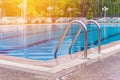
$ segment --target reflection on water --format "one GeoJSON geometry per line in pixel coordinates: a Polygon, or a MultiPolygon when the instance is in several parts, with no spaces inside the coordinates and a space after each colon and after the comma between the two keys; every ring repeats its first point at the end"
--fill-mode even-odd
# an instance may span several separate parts
{"type": "MultiPolygon", "coordinates": [[[[38,60],[50,60],[54,58],[54,52],[57,46],[58,42],[59,41],[61,36],[63,33],[66,26],[67,25],[51,25],[46,24],[42,25],[29,25],[9,26],[0,26],[0,53],[2,54],[6,54],[12,56],[22,57],[27,58],[38,60]]],[[[114,26],[106,25],[102,25],[101,28],[101,39],[102,43],[100,44],[104,44],[112,42],[118,40],[120,40],[120,27],[117,26],[117,25],[113,27],[114,26]]],[[[68,32],[59,50],[57,55],[59,56],[63,55],[68,54],[68,50],[71,43],[77,31],[78,31],[79,25],[76,25],[76,24],[72,26],[68,32]]],[[[88,48],[95,47],[97,46],[97,35],[98,35],[97,31],[97,27],[94,26],[96,25],[88,25],[88,48]]],[[[74,53],[78,51],[84,50],[84,30],[82,30],[81,33],[78,38],[71,51],[74,53]]]]}

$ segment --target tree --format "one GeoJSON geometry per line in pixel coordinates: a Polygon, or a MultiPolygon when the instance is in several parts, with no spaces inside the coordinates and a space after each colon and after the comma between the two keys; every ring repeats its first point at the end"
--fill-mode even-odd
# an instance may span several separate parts
{"type": "Polygon", "coordinates": [[[9,0],[4,0],[2,1],[3,3],[3,8],[5,12],[5,15],[8,16],[15,16],[20,15],[21,12],[20,11],[22,10],[18,9],[18,5],[23,1],[19,0],[11,0],[13,1],[9,0]]]}
{"type": "MultiPolygon", "coordinates": [[[[68,8],[71,8],[72,9],[71,13],[72,17],[77,17],[82,16],[80,15],[84,13],[84,16],[86,16],[89,9],[89,7],[90,7],[95,15],[96,11],[96,4],[95,0],[74,0],[74,3],[73,0],[37,0],[35,1],[31,0],[27,0],[27,16],[34,17],[46,17],[50,16],[48,14],[49,11],[47,10],[48,6],[50,6],[54,9],[50,12],[52,12],[52,17],[61,17],[61,16],[65,17],[69,17],[70,13],[68,10],[68,8]],[[84,4],[81,3],[84,1],[84,4]],[[80,7],[83,6],[82,8],[80,7]]],[[[6,15],[7,16],[16,16],[21,14],[21,12],[22,8],[24,8],[24,6],[22,7],[20,8],[17,6],[19,5],[24,2],[22,1],[24,0],[3,0],[4,8],[6,15]]]]}
{"type": "Polygon", "coordinates": [[[103,9],[101,8],[105,6],[109,8],[108,12],[107,10],[107,15],[110,16],[120,16],[120,9],[119,11],[120,5],[120,0],[100,0],[100,11],[101,10],[100,12],[103,13],[103,11],[101,9],[103,9]]]}
{"type": "Polygon", "coordinates": [[[88,10],[86,18],[89,19],[93,19],[93,13],[91,8],[88,9],[90,10],[88,10]]]}
{"type": "Polygon", "coordinates": [[[82,3],[83,4],[82,7],[83,5],[82,12],[82,16],[84,17],[88,15],[89,14],[89,10],[92,10],[90,11],[94,14],[92,15],[96,15],[98,10],[97,9],[97,1],[93,0],[83,0],[82,3]]]}

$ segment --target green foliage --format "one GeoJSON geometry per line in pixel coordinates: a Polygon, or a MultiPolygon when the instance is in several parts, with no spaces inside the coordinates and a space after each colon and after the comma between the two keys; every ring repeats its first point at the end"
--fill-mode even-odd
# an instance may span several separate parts
{"type": "MultiPolygon", "coordinates": [[[[36,1],[31,0],[27,0],[27,16],[32,17],[37,17],[35,16],[42,17],[48,17],[49,15],[49,11],[47,10],[48,6],[50,6],[54,9],[52,10],[51,11],[51,16],[54,17],[61,17],[61,16],[65,17],[69,17],[70,13],[68,10],[68,8],[71,8],[72,9],[71,13],[72,17],[79,16],[80,16],[80,8],[81,0],[75,0],[73,3],[73,0],[34,0],[36,1]]],[[[5,12],[5,14],[3,15],[8,16],[21,16],[21,13],[23,13],[23,8],[24,8],[23,6],[19,7],[17,7],[21,4],[23,4],[23,0],[11,0],[13,1],[9,0],[3,0],[3,8],[5,12]]]]}
{"type": "Polygon", "coordinates": [[[20,15],[20,11],[22,10],[18,8],[18,5],[23,1],[19,0],[11,0],[13,1],[9,0],[2,0],[3,4],[2,3],[2,8],[3,8],[7,16],[12,16],[17,15],[15,16],[20,15]],[[14,2],[14,3],[13,4],[13,2],[14,2]]]}
{"type": "Polygon", "coordinates": [[[88,10],[86,18],[89,19],[93,19],[93,13],[90,7],[89,10],[88,10]]]}
{"type": "Polygon", "coordinates": [[[60,17],[64,15],[62,14],[64,14],[62,10],[58,9],[53,9],[52,13],[52,17],[60,17]]]}
{"type": "Polygon", "coordinates": [[[100,5],[99,10],[100,8],[100,13],[103,14],[102,8],[105,6],[108,8],[107,15],[108,16],[120,16],[120,8],[119,10],[120,6],[120,0],[100,0],[100,4],[99,2],[100,5]]]}
{"type": "Polygon", "coordinates": [[[85,1],[86,7],[85,8],[87,17],[89,13],[89,16],[91,13],[92,17],[94,15],[96,15],[97,11],[97,4],[96,0],[85,0],[86,2],[85,1]],[[93,13],[94,13],[95,14],[93,14],[93,13]]]}
{"type": "MultiPolygon", "coordinates": [[[[51,17],[69,17],[71,14],[71,17],[88,17],[88,15],[92,14],[92,16],[97,16],[95,15],[99,14],[103,15],[104,12],[102,10],[103,7],[105,6],[109,8],[107,12],[107,16],[120,16],[120,9],[119,11],[120,5],[120,0],[73,0],[75,1],[71,0],[34,0],[36,1],[31,0],[27,0],[27,16],[34,17],[38,16],[39,17],[48,17],[49,15],[49,11],[47,10],[48,6],[54,7],[53,8],[53,10],[51,10],[51,17]],[[71,11],[68,10],[68,8],[71,8],[71,11]],[[91,9],[91,12],[89,12],[89,9],[91,9]]],[[[24,2],[22,1],[24,0],[2,0],[3,2],[2,6],[4,10],[2,11],[4,11],[4,15],[7,16],[18,16],[18,15],[20,16],[23,11],[23,7],[21,8],[17,6],[24,2]]]]}

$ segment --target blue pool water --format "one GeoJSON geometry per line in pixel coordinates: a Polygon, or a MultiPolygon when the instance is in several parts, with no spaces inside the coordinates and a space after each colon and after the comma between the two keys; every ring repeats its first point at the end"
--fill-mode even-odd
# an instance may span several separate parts
{"type": "MultiPolygon", "coordinates": [[[[0,54],[4,54],[6,55],[20,57],[36,60],[41,60],[45,61],[49,60],[54,59],[54,52],[58,43],[58,42],[66,27],[66,25],[65,24],[62,24],[58,25],[38,25],[20,26],[6,26],[0,27],[0,54]]],[[[101,43],[102,45],[115,41],[120,40],[120,25],[116,25],[118,24],[114,25],[101,25],[101,43]]],[[[68,54],[68,50],[69,46],[73,39],[80,25],[76,24],[74,24],[70,29],[67,34],[59,50],[57,55],[60,56],[67,54],[68,54]]],[[[88,48],[95,47],[96,47],[98,43],[97,42],[98,37],[97,36],[97,29],[96,25],[90,24],[87,25],[88,31],[88,48]]],[[[84,50],[84,30],[82,30],[81,35],[80,33],[79,37],[73,47],[71,51],[73,53],[84,50]]]]}

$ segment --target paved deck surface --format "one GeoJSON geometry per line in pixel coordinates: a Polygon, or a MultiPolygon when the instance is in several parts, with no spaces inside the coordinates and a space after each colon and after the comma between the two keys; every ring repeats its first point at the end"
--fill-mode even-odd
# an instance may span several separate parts
{"type": "MultiPolygon", "coordinates": [[[[83,68],[82,68],[78,71],[76,71],[70,74],[65,76],[64,79],[59,79],[62,80],[120,80],[120,53],[118,53],[114,55],[98,62],[92,64],[83,68]]],[[[40,78],[41,76],[34,74],[24,72],[10,69],[8,69],[0,67],[0,80],[44,80],[40,78]]],[[[48,78],[47,80],[49,80],[48,78]]]]}

